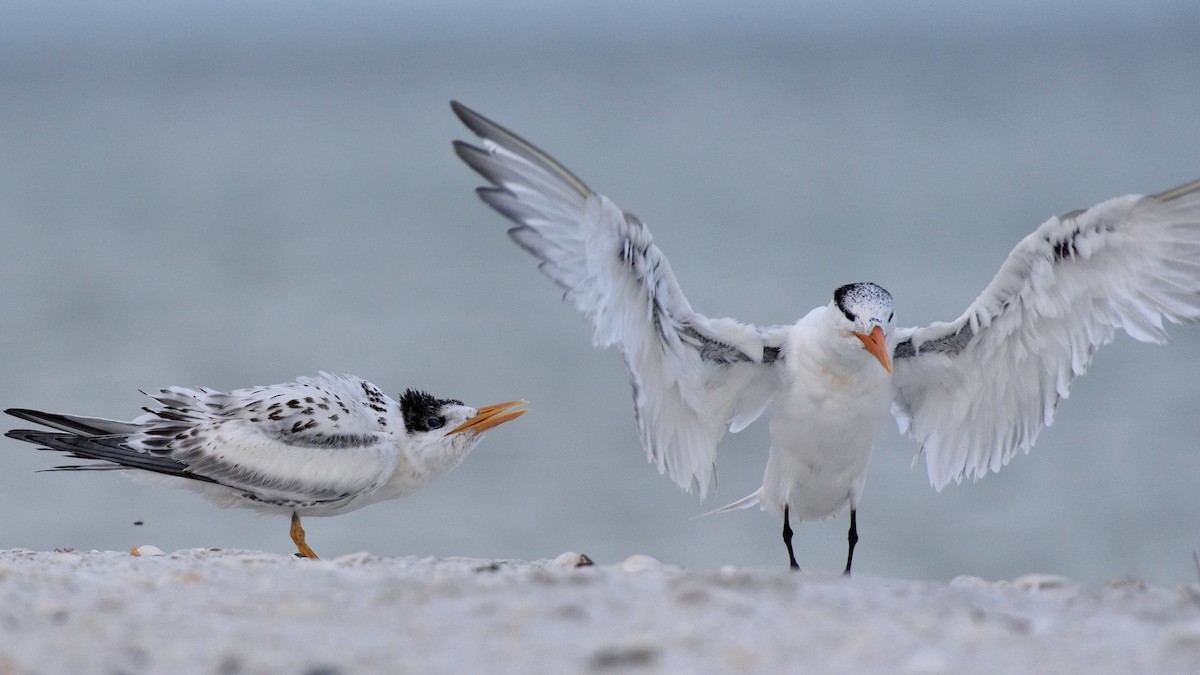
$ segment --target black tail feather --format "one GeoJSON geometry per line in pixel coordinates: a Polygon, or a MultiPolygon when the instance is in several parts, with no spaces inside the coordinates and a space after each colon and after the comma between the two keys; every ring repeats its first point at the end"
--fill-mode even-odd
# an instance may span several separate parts
{"type": "Polygon", "coordinates": [[[137,426],[129,422],[100,418],[50,413],[30,409],[10,408],[3,412],[26,421],[50,427],[60,431],[83,436],[97,436],[113,434],[129,434],[136,430],[137,426]]]}
{"type": "Polygon", "coordinates": [[[62,452],[71,457],[107,462],[112,465],[67,465],[52,469],[67,471],[117,469],[124,468],[139,469],[161,474],[208,482],[216,482],[209,478],[192,473],[186,465],[166,456],[135,451],[125,446],[126,435],[111,435],[86,437],[68,433],[16,429],[4,434],[10,438],[40,446],[44,450],[62,452]]]}

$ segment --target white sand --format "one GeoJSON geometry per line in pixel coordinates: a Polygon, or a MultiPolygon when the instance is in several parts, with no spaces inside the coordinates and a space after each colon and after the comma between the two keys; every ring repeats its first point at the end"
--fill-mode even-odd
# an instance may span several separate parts
{"type": "Polygon", "coordinates": [[[1030,576],[1008,583],[960,577],[949,585],[756,569],[682,570],[638,555],[618,564],[573,568],[570,556],[536,562],[374,557],[363,553],[325,562],[243,551],[187,550],[161,556],[148,546],[141,558],[118,552],[0,551],[0,673],[75,672],[343,673],[734,672],[877,672],[922,673],[1048,672],[1063,673],[1196,672],[1200,667],[1200,582],[1164,589],[1128,581],[1089,591],[1060,578],[1030,576]]]}

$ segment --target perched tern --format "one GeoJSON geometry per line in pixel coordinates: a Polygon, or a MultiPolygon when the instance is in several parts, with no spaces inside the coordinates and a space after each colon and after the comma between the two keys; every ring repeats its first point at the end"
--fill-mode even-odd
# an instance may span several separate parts
{"type": "Polygon", "coordinates": [[[591,320],[595,346],[617,345],[629,370],[640,438],[651,462],[686,491],[697,489],[703,498],[714,475],[716,446],[727,430],[737,432],[756,420],[772,402],[771,448],[761,489],[719,511],[756,505],[783,519],[783,536],[792,568],[798,567],[792,546],[792,521],[828,518],[850,509],[846,574],[851,570],[857,535],[856,513],[876,435],[891,411],[902,431],[920,443],[932,485],[940,491],[947,483],[1000,470],[1018,451],[1028,451],[1098,347],[1111,341],[1118,327],[1140,341],[1164,343],[1163,319],[1176,323],[1200,321],[1200,181],[1151,196],[1129,195],[1047,220],[1013,249],[993,280],[958,319],[917,328],[896,328],[891,294],[874,283],[854,283],[837,288],[829,304],[815,309],[790,326],[758,327],[726,318],[712,319],[693,310],[645,225],[532,144],[455,101],[452,110],[482,141],[482,147],[456,141],[455,153],[492,185],[476,190],[484,202],[517,224],[507,232],[516,243],[540,260],[539,270],[565,290],[564,297],[591,320]]]}
{"type": "Polygon", "coordinates": [[[443,399],[409,388],[396,402],[368,381],[352,376],[322,373],[317,377],[299,377],[295,382],[222,392],[204,388],[169,387],[151,396],[155,403],[130,422],[19,409],[6,409],[7,414],[57,430],[11,430],[6,436],[80,458],[107,463],[61,466],[55,470],[135,470],[138,475],[169,486],[191,489],[220,506],[250,508],[266,513],[291,514],[291,536],[301,556],[318,558],[306,543],[301,516],[336,516],[379,501],[407,496],[459,465],[488,430],[523,415],[525,401],[512,401],[475,409],[453,399],[443,399]]]}

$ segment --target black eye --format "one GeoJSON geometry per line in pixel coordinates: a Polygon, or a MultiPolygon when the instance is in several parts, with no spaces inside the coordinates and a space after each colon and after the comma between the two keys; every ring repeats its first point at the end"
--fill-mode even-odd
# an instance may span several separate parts
{"type": "Polygon", "coordinates": [[[440,417],[432,417],[426,420],[426,424],[427,428],[432,429],[437,429],[442,427],[445,423],[444,418],[440,417]]]}
{"type": "Polygon", "coordinates": [[[894,312],[893,312],[889,314],[888,321],[891,322],[894,318],[894,312]]]}

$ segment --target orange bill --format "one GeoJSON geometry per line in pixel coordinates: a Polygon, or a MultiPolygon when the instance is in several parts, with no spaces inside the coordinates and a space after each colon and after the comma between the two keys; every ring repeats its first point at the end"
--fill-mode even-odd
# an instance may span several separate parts
{"type": "Polygon", "coordinates": [[[877,325],[868,336],[856,332],[852,334],[859,339],[863,343],[863,347],[871,354],[876,357],[886,371],[891,374],[892,369],[882,329],[877,325]]]}
{"type": "Polygon", "coordinates": [[[526,413],[528,409],[510,410],[515,407],[528,404],[523,400],[516,400],[478,408],[477,414],[458,427],[450,431],[448,435],[466,432],[481,433],[499,425],[512,420],[526,413]]]}

